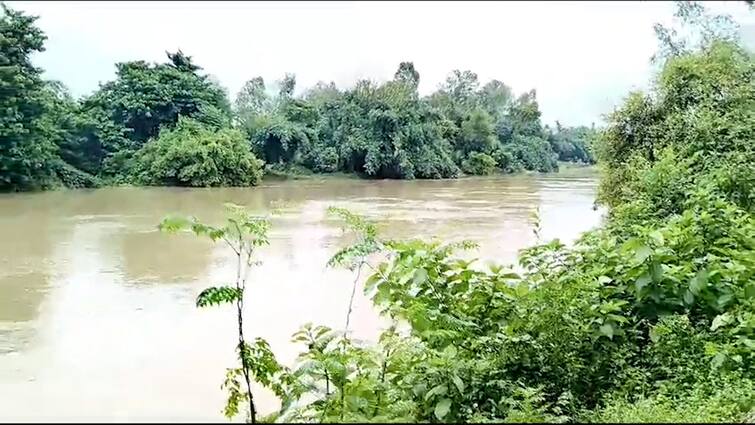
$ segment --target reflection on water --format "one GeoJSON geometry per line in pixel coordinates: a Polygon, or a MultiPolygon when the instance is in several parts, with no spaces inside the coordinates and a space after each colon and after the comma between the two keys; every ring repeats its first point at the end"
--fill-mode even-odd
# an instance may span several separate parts
{"type": "MultiPolygon", "coordinates": [[[[326,217],[325,210],[330,204],[350,208],[378,220],[384,236],[400,238],[437,236],[448,240],[471,239],[480,243],[479,258],[512,263],[518,250],[534,242],[530,214],[539,207],[543,237],[570,240],[599,222],[600,213],[592,209],[597,176],[590,168],[552,175],[533,175],[436,181],[376,181],[319,179],[270,183],[251,189],[112,188],[99,190],[0,195],[0,345],[0,420],[169,421],[222,421],[223,394],[219,388],[225,368],[234,364],[234,316],[230,306],[205,310],[194,308],[194,297],[204,286],[232,281],[235,269],[227,248],[185,235],[167,236],[154,227],[166,213],[191,214],[211,223],[222,219],[222,202],[235,202],[263,214],[273,202],[284,201],[284,213],[273,220],[270,246],[262,250],[263,265],[255,269],[246,305],[250,335],[266,337],[282,361],[292,363],[300,348],[288,342],[291,334],[307,321],[342,328],[352,276],[348,271],[325,269],[327,258],[347,241],[335,221],[326,217]]],[[[358,296],[352,318],[355,336],[370,339],[378,334],[381,323],[367,299],[358,296]]],[[[264,412],[277,407],[270,393],[261,392],[257,400],[264,412]]]]}

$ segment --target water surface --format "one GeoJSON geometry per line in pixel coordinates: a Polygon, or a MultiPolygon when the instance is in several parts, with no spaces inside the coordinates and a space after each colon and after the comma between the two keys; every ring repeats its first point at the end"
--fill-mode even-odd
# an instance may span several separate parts
{"type": "MultiPolygon", "coordinates": [[[[336,222],[326,218],[325,209],[331,205],[347,207],[379,220],[381,231],[388,237],[440,237],[446,239],[470,239],[480,243],[479,258],[511,263],[518,250],[534,242],[531,215],[539,207],[543,238],[570,241],[599,222],[601,213],[593,209],[597,177],[594,169],[575,169],[557,174],[505,176],[435,181],[380,181],[320,179],[266,183],[255,188],[193,189],[171,188],[123,188],[0,195],[0,421],[222,421],[223,392],[219,389],[226,367],[234,366],[235,318],[231,307],[198,310],[193,303],[201,288],[233,281],[236,266],[227,249],[187,235],[170,236],[157,232],[156,225],[166,213],[193,214],[204,221],[218,223],[222,218],[222,202],[234,202],[264,214],[272,202],[284,201],[284,214],[273,219],[271,245],[260,252],[263,265],[255,269],[247,294],[247,334],[266,337],[281,361],[292,363],[300,349],[288,339],[306,321],[342,329],[353,277],[348,271],[326,269],[327,258],[347,242],[336,222]]],[[[351,321],[356,336],[369,339],[377,336],[381,323],[366,297],[358,295],[351,321]]],[[[268,393],[256,397],[263,413],[275,408],[276,400],[268,393]]]]}

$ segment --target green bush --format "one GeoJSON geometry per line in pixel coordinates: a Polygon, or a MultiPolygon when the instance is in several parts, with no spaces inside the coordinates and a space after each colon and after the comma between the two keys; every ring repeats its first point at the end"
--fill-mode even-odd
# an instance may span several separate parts
{"type": "Polygon", "coordinates": [[[338,171],[338,163],[339,161],[338,154],[335,148],[331,147],[324,147],[315,146],[305,154],[304,163],[311,169],[316,172],[325,173],[330,173],[338,171]]]}
{"type": "Polygon", "coordinates": [[[175,129],[163,129],[158,137],[150,141],[138,151],[132,161],[131,177],[138,183],[152,185],[168,185],[201,187],[218,186],[241,186],[256,185],[261,180],[263,163],[254,156],[240,131],[231,129],[214,130],[206,128],[194,120],[181,118],[175,129]]]}
{"type": "Polygon", "coordinates": [[[95,188],[101,186],[102,182],[98,178],[75,167],[61,160],[57,160],[55,166],[55,172],[58,178],[63,185],[70,188],[95,188]]]}
{"type": "Polygon", "coordinates": [[[741,422],[755,407],[755,381],[737,376],[715,378],[709,383],[697,382],[691,390],[673,388],[647,398],[643,397],[631,402],[624,398],[612,400],[604,407],[583,419],[587,422],[604,423],[660,423],[664,422],[679,423],[730,423],[741,422]]]}
{"type": "Polygon", "coordinates": [[[473,151],[469,155],[462,163],[462,169],[466,174],[479,175],[487,175],[492,174],[495,170],[496,164],[496,160],[489,155],[482,153],[473,151]]]}
{"type": "Polygon", "coordinates": [[[508,149],[513,153],[515,160],[522,164],[523,168],[529,170],[543,172],[558,171],[557,155],[552,150],[549,143],[546,140],[536,136],[515,136],[510,145],[504,145],[504,148],[508,149]]]}
{"type": "MultiPolygon", "coordinates": [[[[518,272],[494,264],[483,268],[455,255],[455,250],[472,247],[467,243],[380,240],[374,228],[359,218],[347,215],[342,218],[358,233],[357,244],[338,252],[331,262],[355,269],[379,252],[387,259],[371,268],[363,289],[379,310],[397,326],[384,332],[376,345],[360,343],[327,328],[306,327],[296,338],[307,346],[299,364],[279,377],[285,388],[279,419],[309,421],[495,422],[512,421],[699,422],[742,421],[755,410],[755,224],[752,213],[753,149],[753,103],[751,79],[752,59],[731,46],[714,43],[699,52],[683,54],[666,62],[654,96],[634,95],[611,117],[607,131],[596,141],[605,161],[600,191],[611,212],[603,227],[586,233],[569,248],[557,240],[520,251],[518,272]],[[303,406],[296,403],[309,398],[317,401],[303,406]],[[715,80],[728,89],[721,93],[715,80]],[[693,96],[683,90],[690,83],[693,96]]],[[[526,168],[547,170],[555,160],[545,138],[515,135],[483,163],[509,167],[520,161],[526,168]]],[[[474,168],[470,159],[484,156],[472,155],[462,163],[465,170],[474,168]]]]}

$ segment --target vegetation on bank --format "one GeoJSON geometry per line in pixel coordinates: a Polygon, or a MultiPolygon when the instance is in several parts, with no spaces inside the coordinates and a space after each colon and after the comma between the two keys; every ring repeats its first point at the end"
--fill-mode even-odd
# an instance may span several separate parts
{"type": "MultiPolygon", "coordinates": [[[[383,239],[374,224],[346,210],[330,209],[356,235],[356,243],[337,252],[328,264],[353,269],[356,278],[347,289],[353,294],[360,276],[367,275],[363,288],[374,304],[393,323],[374,344],[354,339],[349,332],[350,305],[343,330],[307,324],[292,339],[303,347],[298,362],[290,367],[278,363],[264,341],[237,344],[242,369],[281,397],[281,410],[266,418],[256,416],[252,392],[242,390],[238,369],[229,369],[227,416],[232,417],[249,404],[248,421],[360,422],[738,422],[752,416],[755,409],[755,201],[755,95],[753,54],[727,35],[726,19],[711,19],[697,3],[680,2],[677,16],[701,34],[696,43],[663,36],[659,75],[650,91],[632,93],[612,114],[596,145],[602,174],[599,201],[609,208],[605,226],[584,234],[572,247],[555,240],[522,250],[519,257],[520,272],[496,264],[481,270],[454,255],[460,249],[472,249],[475,244],[383,239]]],[[[261,219],[231,215],[228,224],[240,241],[260,239],[261,219]]],[[[228,235],[224,227],[217,231],[193,220],[166,218],[161,227],[172,231],[185,226],[218,240],[228,235]]],[[[198,304],[240,302],[243,292],[236,286],[200,293],[198,304]]],[[[470,161],[469,166],[487,168],[484,157],[470,161]]],[[[487,141],[475,138],[473,152],[487,141]]],[[[659,36],[671,33],[661,26],[659,36]]]]}
{"type": "Polygon", "coordinates": [[[401,62],[393,80],[381,84],[364,79],[351,88],[339,90],[334,83],[321,83],[294,97],[295,75],[288,74],[270,87],[258,76],[245,83],[232,104],[225,90],[182,52],[168,53],[168,62],[159,64],[135,61],[116,64],[116,77],[82,99],[74,99],[59,82],[43,80],[42,70],[31,63],[31,54],[43,51],[46,38],[32,17],[3,5],[0,20],[0,109],[0,190],[11,191],[52,188],[57,186],[86,187],[118,183],[194,186],[256,185],[260,159],[273,174],[299,174],[294,170],[305,169],[315,173],[343,172],[378,178],[453,178],[462,174],[487,174],[497,171],[533,170],[543,172],[558,170],[558,161],[593,163],[592,143],[596,131],[586,127],[543,126],[534,89],[517,97],[505,83],[495,80],[482,84],[474,72],[454,70],[434,94],[422,97],[416,92],[420,76],[411,62],[401,62]]]}

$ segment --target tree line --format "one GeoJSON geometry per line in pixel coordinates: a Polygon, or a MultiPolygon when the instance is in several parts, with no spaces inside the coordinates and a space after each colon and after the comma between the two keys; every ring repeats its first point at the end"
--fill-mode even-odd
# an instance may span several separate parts
{"type": "Polygon", "coordinates": [[[418,95],[419,74],[412,62],[401,62],[392,80],[382,83],[362,79],[351,88],[343,89],[321,82],[295,97],[296,77],[290,73],[270,86],[259,76],[246,82],[232,103],[225,89],[182,51],[168,52],[165,63],[138,61],[116,63],[116,79],[102,84],[93,94],[74,99],[61,83],[43,79],[43,70],[31,64],[31,54],[44,51],[45,35],[35,24],[36,18],[2,5],[0,21],[0,106],[0,190],[11,191],[67,187],[93,187],[112,184],[200,186],[241,186],[258,184],[264,172],[352,173],[372,178],[454,178],[464,174],[480,175],[525,170],[546,172],[558,170],[558,160],[594,164],[592,145],[596,132],[593,127],[550,127],[541,123],[541,114],[534,90],[515,96],[510,87],[495,79],[482,85],[475,72],[454,70],[430,96],[418,95]]]}
{"type": "MultiPolygon", "coordinates": [[[[650,90],[632,92],[607,118],[607,125],[594,144],[601,172],[598,201],[609,210],[602,226],[582,235],[571,247],[557,240],[541,242],[520,252],[517,268],[495,264],[482,267],[456,253],[474,248],[474,243],[385,239],[376,224],[344,209],[330,209],[354,234],[354,244],[337,251],[327,265],[350,268],[357,277],[344,291],[355,292],[362,271],[367,275],[363,290],[390,324],[375,342],[357,341],[349,332],[350,305],[345,311],[345,327],[336,329],[306,323],[292,338],[302,349],[294,365],[279,364],[265,339],[244,340],[239,319],[238,368],[229,368],[223,386],[229,395],[224,413],[230,418],[243,413],[249,422],[462,423],[542,422],[569,423],[753,422],[755,418],[755,148],[755,55],[729,32],[726,18],[709,15],[699,3],[679,2],[676,17],[698,34],[692,39],[681,38],[674,28],[656,27],[662,48],[656,58],[659,69],[650,90]],[[270,389],[281,399],[281,408],[265,418],[257,412],[250,379],[270,389]]],[[[160,226],[167,231],[187,229],[234,248],[245,277],[259,254],[256,248],[267,243],[268,221],[231,206],[227,222],[216,228],[188,218],[167,217],[160,226]]],[[[244,304],[244,280],[232,286],[207,288],[196,298],[199,307],[225,303],[244,304]]]]}

